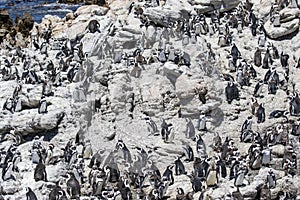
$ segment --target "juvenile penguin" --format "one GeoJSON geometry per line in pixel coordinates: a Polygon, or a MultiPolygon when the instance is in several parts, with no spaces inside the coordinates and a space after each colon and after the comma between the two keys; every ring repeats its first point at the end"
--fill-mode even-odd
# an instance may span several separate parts
{"type": "Polygon", "coordinates": [[[217,185],[219,180],[218,178],[218,174],[216,168],[216,166],[214,160],[212,160],[210,164],[210,166],[207,172],[206,183],[206,184],[208,187],[212,187],[217,185]]]}

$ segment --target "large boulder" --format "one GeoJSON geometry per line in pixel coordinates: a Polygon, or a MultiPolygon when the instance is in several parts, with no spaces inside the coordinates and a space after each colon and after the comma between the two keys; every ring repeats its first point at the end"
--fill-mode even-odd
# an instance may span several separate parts
{"type": "Polygon", "coordinates": [[[272,39],[277,39],[281,38],[285,36],[287,36],[299,30],[299,18],[296,18],[292,20],[284,23],[282,23],[280,27],[274,27],[271,21],[269,19],[264,25],[264,27],[266,31],[266,34],[272,39]]]}
{"type": "Polygon", "coordinates": [[[37,109],[31,109],[29,110],[25,110],[17,113],[11,114],[4,111],[0,113],[0,117],[1,121],[0,126],[0,132],[4,133],[13,128],[17,129],[22,135],[27,135],[33,133],[46,132],[55,129],[59,124],[63,118],[64,116],[64,111],[60,109],[56,109],[47,113],[43,114],[38,114],[38,113],[37,109]]]}
{"type": "Polygon", "coordinates": [[[190,0],[189,2],[194,5],[196,6],[194,6],[198,13],[207,13],[217,9],[220,9],[220,12],[223,12],[228,11],[236,7],[241,1],[239,0],[190,0]]]}

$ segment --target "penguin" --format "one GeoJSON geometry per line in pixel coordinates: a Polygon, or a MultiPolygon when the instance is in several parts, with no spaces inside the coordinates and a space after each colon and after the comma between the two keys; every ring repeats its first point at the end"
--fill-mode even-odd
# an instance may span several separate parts
{"type": "Polygon", "coordinates": [[[254,89],[254,91],[253,96],[255,97],[259,97],[262,95],[260,95],[262,91],[264,83],[264,81],[263,80],[259,80],[259,81],[256,85],[254,89]]]}
{"type": "Polygon", "coordinates": [[[207,156],[206,147],[206,146],[201,136],[200,135],[196,135],[196,149],[199,157],[203,156],[207,156]]]}
{"type": "Polygon", "coordinates": [[[90,33],[100,32],[99,27],[100,29],[100,25],[98,21],[94,19],[95,20],[91,20],[88,24],[87,29],[88,29],[90,33]]]}
{"type": "Polygon", "coordinates": [[[271,161],[271,153],[272,151],[269,147],[268,145],[267,148],[266,148],[262,150],[262,155],[261,164],[264,166],[269,166],[269,164],[271,161]]]}
{"type": "Polygon", "coordinates": [[[273,62],[268,48],[265,55],[264,55],[262,67],[264,69],[269,69],[269,62],[272,66],[273,62]]]}
{"type": "Polygon", "coordinates": [[[216,167],[218,179],[222,178],[226,178],[227,175],[227,171],[225,163],[223,162],[219,156],[216,156],[216,167]]]}
{"type": "Polygon", "coordinates": [[[280,62],[283,68],[284,68],[288,67],[288,63],[289,55],[287,54],[283,54],[283,52],[281,52],[280,58],[280,62]]]}
{"type": "Polygon", "coordinates": [[[91,140],[86,140],[86,142],[84,144],[82,151],[83,159],[89,159],[93,154],[92,147],[90,141],[91,140]]]}
{"type": "Polygon", "coordinates": [[[36,195],[32,190],[30,187],[27,187],[25,188],[26,192],[26,200],[38,200],[37,196],[36,195]]]}
{"type": "Polygon", "coordinates": [[[241,54],[237,47],[235,43],[233,43],[233,45],[231,49],[230,55],[231,55],[233,59],[233,63],[236,67],[237,61],[237,60],[241,55],[241,54]]]}
{"type": "Polygon", "coordinates": [[[3,106],[3,110],[7,110],[11,112],[12,113],[13,113],[14,105],[14,99],[11,97],[7,99],[6,100],[3,106]]]}
{"type": "Polygon", "coordinates": [[[13,166],[12,170],[15,172],[19,172],[18,164],[22,161],[21,154],[19,151],[17,151],[14,156],[12,162],[13,162],[13,166]]]}
{"type": "Polygon", "coordinates": [[[198,120],[198,130],[201,131],[207,131],[206,122],[206,118],[204,110],[203,112],[202,110],[198,120]]]}
{"type": "Polygon", "coordinates": [[[183,145],[184,154],[186,158],[187,159],[183,160],[189,162],[194,161],[194,155],[193,150],[188,144],[184,144],[186,145],[183,145]]]}
{"type": "Polygon", "coordinates": [[[264,82],[265,84],[268,83],[272,74],[272,72],[270,68],[266,73],[264,77],[264,82]]]}
{"type": "Polygon", "coordinates": [[[144,119],[146,119],[147,129],[149,131],[151,135],[153,135],[158,132],[158,129],[156,123],[148,116],[144,119]]]}
{"type": "Polygon", "coordinates": [[[243,169],[239,169],[234,178],[234,184],[236,187],[240,187],[244,185],[243,183],[244,181],[245,174],[245,170],[243,169]]]}
{"type": "Polygon", "coordinates": [[[181,188],[177,188],[176,191],[177,192],[176,196],[176,200],[186,200],[185,194],[183,189],[181,188]]]}
{"type": "Polygon", "coordinates": [[[227,100],[228,104],[232,104],[231,103],[235,98],[238,102],[240,100],[239,97],[239,92],[237,86],[232,82],[228,82],[228,84],[225,89],[226,98],[226,102],[227,100]]]}
{"type": "Polygon", "coordinates": [[[186,126],[185,135],[187,139],[194,139],[195,137],[195,128],[191,119],[192,118],[185,118],[186,122],[187,122],[186,126]]]}
{"type": "Polygon", "coordinates": [[[179,176],[177,175],[187,174],[187,172],[185,170],[184,164],[182,162],[179,157],[175,160],[175,175],[179,176]]]}
{"type": "Polygon", "coordinates": [[[124,142],[122,140],[118,140],[118,141],[116,145],[116,150],[120,150],[119,149],[123,152],[123,158],[125,161],[126,162],[130,163],[132,162],[131,155],[129,150],[126,146],[124,142]]]}
{"type": "Polygon", "coordinates": [[[285,116],[289,113],[287,111],[283,110],[276,110],[272,111],[269,115],[269,119],[276,118],[278,118],[283,117],[287,119],[287,116],[285,116]]]}
{"type": "Polygon", "coordinates": [[[48,195],[49,200],[59,200],[61,199],[61,195],[65,193],[62,189],[58,184],[57,182],[56,184],[52,190],[50,191],[49,196],[48,195]]]}
{"type": "Polygon", "coordinates": [[[257,46],[257,48],[254,54],[254,65],[258,67],[260,67],[262,63],[261,62],[262,58],[261,55],[261,51],[257,46]]]}
{"type": "Polygon", "coordinates": [[[73,173],[74,172],[68,172],[67,177],[68,175],[67,186],[67,193],[69,194],[70,198],[74,198],[78,199],[81,194],[81,189],[80,185],[78,181],[75,177],[73,173]]]}
{"type": "Polygon", "coordinates": [[[36,165],[36,167],[34,171],[34,178],[36,182],[38,181],[42,181],[40,180],[47,182],[47,178],[46,167],[40,158],[40,162],[36,165]]]}
{"type": "Polygon", "coordinates": [[[48,104],[46,100],[44,94],[41,98],[41,100],[39,102],[38,108],[38,112],[39,114],[43,114],[48,112],[47,109],[48,104]]]}
{"type": "Polygon", "coordinates": [[[48,150],[47,148],[46,154],[45,165],[49,165],[50,163],[50,161],[53,157],[53,153],[54,145],[50,143],[48,146],[48,150]]]}
{"type": "Polygon", "coordinates": [[[20,112],[22,109],[22,101],[20,97],[18,96],[17,95],[14,99],[14,104],[13,111],[16,112],[20,112]]]}
{"type": "Polygon", "coordinates": [[[276,177],[273,171],[271,170],[269,170],[268,173],[266,180],[270,189],[272,189],[276,187],[276,177]]]}
{"type": "Polygon", "coordinates": [[[203,187],[202,182],[203,179],[202,178],[191,175],[188,175],[188,177],[189,177],[192,184],[192,188],[194,193],[200,192],[201,191],[203,187]]]}
{"type": "Polygon", "coordinates": [[[172,172],[172,170],[174,166],[171,165],[167,166],[167,167],[162,176],[163,177],[164,177],[171,183],[169,184],[170,186],[174,184],[173,170],[172,172]]]}
{"type": "Polygon", "coordinates": [[[206,179],[206,183],[207,187],[212,187],[217,185],[219,181],[218,176],[218,175],[215,162],[213,161],[215,160],[212,160],[208,169],[206,179]]]}
{"type": "Polygon", "coordinates": [[[16,181],[16,178],[13,171],[13,163],[11,162],[5,162],[2,168],[2,180],[5,181],[12,180],[16,181]]]}
{"type": "Polygon", "coordinates": [[[198,170],[198,177],[204,180],[206,179],[208,173],[210,158],[206,158],[206,156],[202,156],[200,163],[200,164],[197,170],[198,170]]]}
{"type": "Polygon", "coordinates": [[[241,132],[252,130],[252,116],[248,116],[248,117],[243,124],[241,130],[241,132]]]}
{"type": "Polygon", "coordinates": [[[265,120],[265,109],[263,105],[263,103],[261,103],[258,108],[257,113],[257,119],[258,117],[257,123],[263,123],[265,120]]]}

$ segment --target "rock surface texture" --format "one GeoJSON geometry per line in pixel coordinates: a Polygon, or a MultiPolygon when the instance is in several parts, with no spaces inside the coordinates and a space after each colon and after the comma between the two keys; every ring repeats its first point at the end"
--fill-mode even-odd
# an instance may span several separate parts
{"type": "MultiPolygon", "coordinates": [[[[188,199],[254,199],[299,199],[300,165],[300,100],[299,96],[300,78],[299,8],[296,1],[223,0],[107,0],[104,6],[92,5],[84,6],[62,18],[46,15],[40,24],[33,23],[28,15],[18,23],[27,23],[24,33],[17,29],[14,35],[5,33],[2,37],[0,53],[0,103],[3,108],[0,112],[0,181],[0,199],[25,199],[26,195],[36,195],[30,199],[173,199],[181,200],[188,199]],[[29,33],[26,27],[32,28],[29,33]]],[[[0,20],[9,19],[4,10],[0,15],[0,20]]],[[[1,30],[11,31],[3,24],[1,30]]]]}

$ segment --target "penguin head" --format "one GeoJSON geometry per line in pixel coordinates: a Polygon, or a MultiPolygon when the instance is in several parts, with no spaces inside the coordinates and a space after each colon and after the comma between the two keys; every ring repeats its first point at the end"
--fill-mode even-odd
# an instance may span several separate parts
{"type": "Polygon", "coordinates": [[[181,188],[177,188],[176,190],[178,195],[183,195],[184,194],[184,190],[181,188]]]}

